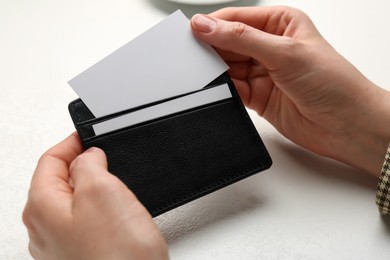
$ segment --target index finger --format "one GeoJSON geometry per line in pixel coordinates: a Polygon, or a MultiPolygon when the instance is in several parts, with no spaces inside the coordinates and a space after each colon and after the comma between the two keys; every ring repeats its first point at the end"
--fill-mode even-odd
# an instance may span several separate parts
{"type": "MultiPolygon", "coordinates": [[[[289,33],[287,29],[289,27],[295,27],[291,25],[292,20],[305,21],[310,19],[302,12],[297,9],[289,7],[279,6],[269,6],[267,7],[233,7],[225,8],[215,11],[209,15],[223,20],[240,22],[246,24],[250,26],[268,33],[281,36],[286,34],[286,32],[289,33]]],[[[296,28],[291,28],[292,31],[296,28]]]]}
{"type": "Polygon", "coordinates": [[[43,184],[46,186],[47,182],[58,181],[58,180],[68,182],[69,176],[69,165],[77,156],[83,152],[83,148],[78,134],[75,132],[68,137],[64,140],[50,149],[42,155],[38,162],[36,169],[33,176],[31,185],[33,186],[43,184]]]}

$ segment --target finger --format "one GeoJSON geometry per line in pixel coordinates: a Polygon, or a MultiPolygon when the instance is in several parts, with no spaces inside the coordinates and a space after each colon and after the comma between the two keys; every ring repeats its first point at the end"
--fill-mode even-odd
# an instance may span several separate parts
{"type": "Polygon", "coordinates": [[[34,230],[39,228],[43,225],[55,224],[56,220],[60,222],[59,217],[65,217],[69,211],[71,203],[72,189],[68,183],[69,175],[69,165],[77,155],[81,153],[83,149],[77,133],[74,133],[63,141],[47,151],[40,159],[32,179],[27,203],[23,212],[23,221],[29,230],[34,230]]]}
{"type": "Polygon", "coordinates": [[[248,62],[227,62],[227,63],[229,67],[228,74],[229,72],[230,77],[239,79],[244,80],[246,80],[250,72],[251,72],[252,64],[248,62]]]}
{"type": "Polygon", "coordinates": [[[107,161],[105,153],[100,148],[92,147],[87,150],[82,154],[80,155],[71,163],[69,171],[73,186],[76,187],[81,183],[89,179],[96,177],[96,175],[102,172],[105,173],[107,172],[107,161]]]}
{"type": "Polygon", "coordinates": [[[269,34],[240,22],[232,22],[223,20],[213,17],[197,14],[191,20],[191,26],[195,35],[200,39],[209,44],[219,49],[232,52],[254,58],[264,64],[269,69],[273,69],[281,63],[278,59],[281,50],[278,46],[282,47],[284,40],[279,36],[269,34]]]}
{"type": "Polygon", "coordinates": [[[101,208],[104,205],[109,208],[126,201],[126,205],[130,205],[133,203],[138,203],[138,200],[133,193],[129,190],[127,186],[115,176],[109,173],[107,169],[107,160],[104,151],[94,147],[89,149],[75,159],[70,166],[70,176],[74,186],[74,192],[73,211],[76,209],[85,209],[86,205],[89,207],[96,203],[99,203],[101,208]]]}
{"type": "Polygon", "coordinates": [[[215,49],[220,56],[227,62],[242,62],[249,61],[253,58],[247,56],[230,51],[225,50],[216,48],[215,49]]]}
{"type": "Polygon", "coordinates": [[[277,7],[238,7],[224,8],[209,14],[211,16],[220,19],[228,21],[236,21],[241,22],[255,28],[271,34],[278,35],[286,35],[286,32],[288,32],[287,28],[290,27],[294,20],[300,21],[300,24],[311,20],[300,10],[290,7],[279,6],[277,7]]]}
{"type": "Polygon", "coordinates": [[[73,133],[68,137],[64,140],[44,153],[39,160],[38,164],[33,176],[31,186],[33,188],[37,186],[56,187],[51,184],[54,182],[68,182],[69,175],[68,168],[70,164],[83,150],[79,137],[77,133],[73,133]]]}

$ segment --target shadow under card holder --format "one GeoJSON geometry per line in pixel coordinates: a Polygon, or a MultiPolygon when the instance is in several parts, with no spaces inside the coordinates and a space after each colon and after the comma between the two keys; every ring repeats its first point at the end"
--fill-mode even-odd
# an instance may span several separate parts
{"type": "Polygon", "coordinates": [[[166,100],[96,119],[80,98],[69,103],[69,111],[84,148],[99,147],[105,151],[108,162],[108,169],[129,187],[148,210],[153,217],[231,184],[251,175],[269,168],[273,162],[266,149],[238,95],[234,85],[227,73],[224,73],[205,88],[210,88],[227,83],[231,93],[231,97],[142,122],[96,136],[93,125],[161,103],[168,101],[166,100]]]}

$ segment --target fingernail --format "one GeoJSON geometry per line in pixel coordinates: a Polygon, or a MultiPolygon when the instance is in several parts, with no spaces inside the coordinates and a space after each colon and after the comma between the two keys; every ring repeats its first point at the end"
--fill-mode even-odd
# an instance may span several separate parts
{"type": "Polygon", "coordinates": [[[205,33],[210,33],[215,30],[216,26],[216,21],[207,16],[199,14],[197,14],[192,18],[192,22],[194,29],[200,32],[205,33]]]}
{"type": "Polygon", "coordinates": [[[83,153],[91,153],[96,152],[101,150],[101,149],[96,147],[92,147],[88,149],[83,153]]]}

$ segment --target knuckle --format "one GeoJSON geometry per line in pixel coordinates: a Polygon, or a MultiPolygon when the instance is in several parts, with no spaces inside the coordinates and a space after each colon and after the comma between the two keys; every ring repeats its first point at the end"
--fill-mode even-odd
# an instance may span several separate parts
{"type": "Polygon", "coordinates": [[[65,160],[62,155],[63,153],[64,148],[58,147],[56,149],[52,148],[48,150],[44,153],[41,156],[38,161],[38,164],[44,163],[47,159],[52,158],[56,159],[60,161],[65,161],[65,160]]]}
{"type": "Polygon", "coordinates": [[[232,13],[238,8],[236,7],[223,7],[225,8],[221,8],[219,11],[223,13],[232,13]]]}
{"type": "Polygon", "coordinates": [[[284,13],[288,13],[295,16],[299,16],[306,15],[302,10],[292,7],[288,6],[279,6],[278,8],[280,12],[284,13]]]}
{"type": "Polygon", "coordinates": [[[38,160],[37,164],[40,165],[40,164],[44,164],[47,159],[51,156],[52,156],[50,150],[42,154],[38,160]]]}
{"type": "Polygon", "coordinates": [[[96,177],[92,178],[84,185],[83,186],[81,192],[88,198],[92,198],[96,197],[97,194],[109,194],[115,191],[108,179],[100,175],[100,177],[96,177]]]}
{"type": "Polygon", "coordinates": [[[287,37],[280,41],[280,50],[279,54],[287,59],[294,59],[299,58],[304,50],[304,43],[295,39],[288,37],[287,37]]]}
{"type": "Polygon", "coordinates": [[[25,206],[22,213],[22,220],[27,229],[31,231],[34,230],[35,224],[41,219],[40,216],[42,216],[44,212],[45,208],[45,202],[48,197],[49,197],[44,190],[45,189],[41,189],[37,190],[36,188],[32,187],[31,187],[26,205],[25,206]]]}
{"type": "Polygon", "coordinates": [[[81,154],[72,161],[69,168],[71,173],[75,168],[82,170],[85,170],[87,168],[88,164],[88,160],[86,158],[85,154],[81,154]]]}
{"type": "Polygon", "coordinates": [[[231,40],[232,39],[237,39],[242,37],[246,31],[247,30],[245,25],[243,23],[237,22],[232,22],[229,31],[231,40]]]}
{"type": "Polygon", "coordinates": [[[29,230],[33,228],[32,213],[31,204],[28,202],[25,207],[22,213],[22,218],[23,224],[27,227],[25,228],[29,229],[29,230]]]}
{"type": "Polygon", "coordinates": [[[291,8],[291,12],[296,16],[302,18],[309,18],[307,14],[301,10],[300,10],[296,8],[291,8]]]}
{"type": "Polygon", "coordinates": [[[285,47],[287,49],[291,51],[293,51],[300,48],[301,43],[295,39],[294,39],[290,37],[284,37],[282,41],[281,42],[285,47]]]}
{"type": "Polygon", "coordinates": [[[299,9],[292,7],[284,6],[280,6],[279,9],[281,13],[285,14],[285,16],[289,17],[290,20],[295,19],[301,21],[306,21],[310,20],[309,16],[306,13],[299,9]]]}
{"type": "Polygon", "coordinates": [[[34,259],[38,259],[38,255],[37,250],[36,250],[34,245],[33,245],[31,241],[30,241],[28,245],[28,249],[30,254],[34,259]]]}

